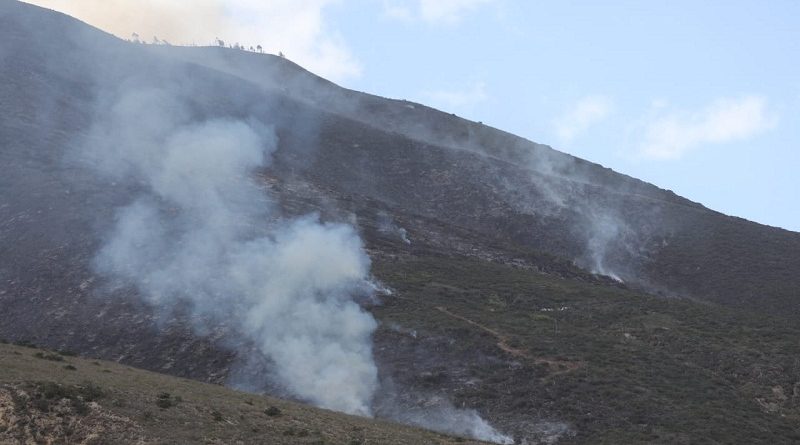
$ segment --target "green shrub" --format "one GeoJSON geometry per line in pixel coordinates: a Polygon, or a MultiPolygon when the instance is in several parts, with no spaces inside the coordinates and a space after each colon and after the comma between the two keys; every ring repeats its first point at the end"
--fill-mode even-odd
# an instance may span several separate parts
{"type": "Polygon", "coordinates": [[[83,416],[89,413],[89,408],[86,402],[82,399],[76,398],[71,401],[73,407],[76,413],[77,414],[83,416]]]}
{"type": "Polygon", "coordinates": [[[177,403],[181,401],[180,398],[176,397],[173,398],[171,394],[167,392],[162,392],[158,394],[155,404],[162,409],[167,409],[173,406],[177,405],[177,403]]]}
{"type": "Polygon", "coordinates": [[[268,416],[273,417],[280,416],[282,411],[278,408],[274,406],[270,406],[264,410],[264,413],[268,416]]]}
{"type": "Polygon", "coordinates": [[[106,394],[104,390],[98,386],[90,382],[86,382],[83,386],[79,387],[79,394],[85,401],[90,402],[100,399],[105,398],[106,394]]]}
{"type": "Polygon", "coordinates": [[[50,402],[48,399],[40,398],[36,398],[31,401],[32,406],[39,411],[44,412],[49,412],[50,408],[50,402]]]}
{"type": "Polygon", "coordinates": [[[63,356],[53,353],[36,352],[34,355],[35,357],[46,360],[59,362],[64,360],[63,356]]]}
{"type": "Polygon", "coordinates": [[[289,427],[288,429],[284,430],[283,435],[286,436],[294,436],[299,432],[293,427],[289,427]]]}
{"type": "Polygon", "coordinates": [[[66,398],[70,399],[75,397],[75,393],[74,388],[68,387],[52,382],[42,382],[37,385],[38,394],[37,395],[49,400],[58,400],[66,398]]]}

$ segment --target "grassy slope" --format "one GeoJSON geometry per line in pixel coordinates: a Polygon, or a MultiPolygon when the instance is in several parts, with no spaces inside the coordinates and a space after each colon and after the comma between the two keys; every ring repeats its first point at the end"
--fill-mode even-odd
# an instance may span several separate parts
{"type": "Polygon", "coordinates": [[[0,344],[0,443],[17,443],[20,431],[37,432],[40,441],[48,437],[59,443],[87,443],[183,443],[358,444],[427,444],[476,443],[390,423],[336,413],[278,399],[237,392],[226,388],[140,370],[110,362],[88,360],[20,346],[0,344]],[[280,415],[266,415],[265,410],[271,407],[279,408],[280,415]],[[160,397],[167,400],[166,409],[158,406],[160,397]],[[94,407],[89,403],[95,396],[98,405],[94,407]],[[86,390],[98,388],[101,395],[86,390]],[[23,422],[15,421],[13,426],[9,424],[15,417],[23,422]]]}
{"type": "Polygon", "coordinates": [[[399,292],[376,311],[380,318],[418,331],[420,336],[457,338],[453,348],[468,351],[490,348],[522,369],[482,374],[477,366],[471,371],[482,383],[459,390],[455,400],[481,403],[496,415],[548,416],[571,423],[577,433],[565,443],[798,443],[800,439],[800,376],[798,335],[800,328],[786,321],[709,304],[654,298],[619,289],[552,278],[509,267],[472,260],[441,257],[409,258],[376,264],[377,275],[399,292]]]}
{"type": "MultiPolygon", "coordinates": [[[[800,343],[800,327],[779,318],[704,303],[648,297],[618,288],[567,280],[479,260],[438,256],[401,256],[375,262],[374,273],[398,292],[373,311],[385,326],[393,324],[417,331],[420,338],[447,338],[456,340],[440,352],[455,355],[481,383],[456,389],[453,400],[456,405],[480,406],[494,418],[550,418],[570,423],[577,435],[563,439],[564,443],[793,443],[800,441],[800,343]],[[487,351],[503,358],[508,365],[494,369],[468,359],[473,351],[487,351]]],[[[40,388],[25,385],[45,380],[74,386],[92,382],[107,393],[98,401],[103,410],[130,420],[123,428],[160,443],[215,442],[334,443],[453,443],[457,440],[394,424],[347,416],[279,400],[240,393],[220,387],[138,370],[116,364],[66,357],[64,362],[35,357],[39,350],[0,344],[0,394],[5,384],[35,394],[40,388]],[[156,404],[162,391],[183,399],[175,406],[162,410],[156,404]],[[263,410],[274,405],[284,413],[279,417],[266,416],[263,410]],[[64,369],[68,362],[78,369],[64,369]]],[[[446,386],[446,376],[430,375],[432,387],[446,386]]]]}
{"type": "MultiPolygon", "coordinates": [[[[576,434],[561,443],[797,443],[800,439],[800,376],[798,335],[800,328],[779,319],[703,303],[654,298],[611,287],[566,280],[478,260],[446,257],[402,257],[375,262],[375,273],[398,292],[374,310],[385,326],[392,324],[418,331],[419,337],[456,339],[441,352],[468,356],[476,351],[488,351],[504,359],[503,372],[464,359],[480,384],[458,388],[453,395],[455,405],[479,406],[495,418],[547,418],[570,423],[576,434]]],[[[1,395],[24,391],[35,398],[48,390],[40,382],[56,382],[79,393],[87,381],[104,391],[99,407],[80,417],[71,411],[61,417],[72,423],[73,435],[86,433],[74,425],[118,425],[113,428],[95,431],[103,444],[103,434],[115,434],[115,442],[144,438],[146,443],[388,443],[456,443],[461,440],[385,422],[353,417],[275,399],[236,392],[225,388],[138,370],[113,363],[66,357],[60,362],[37,357],[41,350],[0,344],[0,431],[8,427],[8,412],[3,412],[1,395]],[[166,392],[179,403],[164,410],[157,405],[159,394],[166,392]],[[283,413],[272,418],[263,412],[272,405],[283,413]]],[[[33,400],[21,405],[29,413],[44,415],[33,400]]],[[[52,433],[40,421],[34,429],[52,433]]],[[[432,376],[434,387],[440,386],[439,375],[432,376]]],[[[0,432],[0,444],[11,437],[0,432]]]]}

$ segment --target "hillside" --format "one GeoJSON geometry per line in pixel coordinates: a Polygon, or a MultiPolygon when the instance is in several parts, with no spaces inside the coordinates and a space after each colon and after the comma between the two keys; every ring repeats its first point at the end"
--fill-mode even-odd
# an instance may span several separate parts
{"type": "Polygon", "coordinates": [[[154,444],[176,443],[221,444],[239,443],[302,444],[421,444],[478,443],[460,438],[446,437],[421,430],[313,408],[283,400],[238,392],[221,387],[144,371],[110,362],[85,359],[28,346],[0,345],[0,443],[70,443],[93,444],[123,443],[154,444]]]}
{"type": "Polygon", "coordinates": [[[423,214],[451,226],[455,224],[473,231],[471,242],[479,244],[482,237],[501,238],[504,242],[574,260],[591,272],[612,273],[647,292],[688,297],[786,314],[797,314],[799,234],[720,214],[658,187],[505,132],[409,101],[388,99],[341,88],[280,57],[214,48],[176,48],[155,46],[149,49],[163,55],[225,72],[270,91],[279,91],[310,107],[355,121],[326,120],[319,130],[324,149],[312,168],[322,174],[314,179],[324,187],[399,207],[396,212],[423,214]],[[354,162],[365,167],[357,171],[345,170],[354,162]],[[447,216],[460,215],[456,222],[447,216]]]}
{"type": "Polygon", "coordinates": [[[69,358],[78,371],[33,356],[37,351],[3,346],[1,377],[7,395],[45,379],[76,386],[88,379],[115,396],[100,401],[103,416],[120,416],[122,432],[167,441],[175,434],[200,434],[203,439],[256,441],[268,429],[290,443],[352,443],[354,425],[382,443],[450,442],[446,437],[253,395],[258,393],[497,442],[542,443],[796,443],[800,437],[800,369],[796,366],[800,277],[800,235],[721,214],[671,192],[496,129],[416,104],[343,89],[280,57],[220,48],[189,48],[142,45],[123,41],[61,14],[10,0],[0,2],[0,311],[0,338],[74,352],[87,359],[69,358]],[[162,391],[184,401],[163,411],[153,407],[162,391]],[[277,406],[287,415],[274,419],[261,416],[266,404],[277,406]],[[145,411],[175,427],[162,429],[142,416],[145,411]],[[226,429],[242,419],[259,432],[226,429]],[[129,365],[198,382],[131,370],[129,365]],[[107,403],[123,396],[132,404],[120,407],[107,403]],[[225,400],[218,409],[205,393],[225,400]],[[234,394],[219,383],[250,392],[234,394]]]}
{"type": "Polygon", "coordinates": [[[452,393],[454,400],[481,406],[503,431],[513,431],[516,438],[544,428],[557,433],[561,443],[609,444],[660,443],[794,443],[799,439],[800,375],[796,366],[798,329],[795,323],[713,305],[648,297],[624,290],[529,273],[524,270],[468,259],[421,256],[403,258],[377,266],[378,273],[402,295],[376,310],[385,325],[375,339],[382,346],[376,354],[392,368],[414,366],[404,373],[409,385],[418,388],[443,388],[452,393]]]}
{"type": "MultiPolygon", "coordinates": [[[[5,3],[4,40],[4,104],[38,104],[40,115],[7,116],[4,123],[8,146],[65,145],[90,124],[97,94],[115,85],[160,86],[179,85],[183,76],[194,80],[183,92],[195,96],[197,113],[216,116],[253,115],[277,126],[280,146],[269,174],[282,185],[293,179],[308,185],[318,208],[320,201],[344,201],[335,205],[349,211],[348,202],[378,201],[388,213],[416,215],[473,232],[468,242],[481,251],[497,240],[511,246],[520,246],[572,260],[589,271],[613,275],[646,291],[769,310],[782,314],[797,312],[800,235],[722,215],[654,186],[489,127],[405,101],[390,100],[342,89],[279,57],[218,48],[188,48],[136,45],[121,41],[56,14],[46,16],[36,8],[19,6],[14,1],[5,3]],[[56,42],[33,32],[44,16],[68,38],[56,42]],[[15,134],[18,130],[57,111],[61,117],[33,134],[15,134]],[[80,72],[88,66],[104,67],[98,72],[80,72]]],[[[14,165],[13,150],[6,150],[7,165],[14,165]]],[[[411,231],[430,231],[429,227],[407,227],[411,231]]]]}

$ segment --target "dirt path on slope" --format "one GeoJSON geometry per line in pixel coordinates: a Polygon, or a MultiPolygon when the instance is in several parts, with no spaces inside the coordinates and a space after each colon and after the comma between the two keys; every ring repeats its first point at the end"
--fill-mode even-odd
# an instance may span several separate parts
{"type": "Polygon", "coordinates": [[[561,374],[572,372],[584,366],[584,362],[562,360],[540,357],[534,357],[528,352],[510,345],[510,339],[505,335],[497,331],[477,322],[463,316],[456,314],[441,306],[437,306],[436,309],[444,314],[467,323],[493,336],[497,341],[496,346],[503,351],[513,356],[531,361],[535,364],[543,364],[548,366],[550,370],[549,378],[561,374]]]}

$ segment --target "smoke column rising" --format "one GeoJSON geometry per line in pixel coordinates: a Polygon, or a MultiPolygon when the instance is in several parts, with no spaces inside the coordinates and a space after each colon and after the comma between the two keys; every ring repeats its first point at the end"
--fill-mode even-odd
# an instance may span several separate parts
{"type": "Polygon", "coordinates": [[[221,322],[252,343],[274,363],[273,376],[291,393],[322,407],[359,415],[371,415],[370,405],[377,386],[377,370],[372,357],[371,336],[376,327],[375,319],[351,299],[352,293],[363,288],[369,278],[370,262],[355,231],[347,225],[321,223],[313,216],[290,220],[278,218],[265,194],[249,178],[253,170],[267,165],[276,146],[274,131],[258,123],[233,120],[192,121],[181,99],[160,89],[130,90],[118,98],[108,114],[95,125],[80,157],[111,179],[128,183],[143,189],[136,200],[118,211],[115,225],[93,263],[98,272],[126,283],[133,283],[144,297],[159,310],[170,311],[179,303],[189,302],[199,330],[221,322]]]}
{"type": "Polygon", "coordinates": [[[470,409],[461,409],[454,407],[450,401],[440,396],[430,396],[424,397],[424,403],[409,403],[395,394],[380,401],[380,405],[376,408],[381,414],[400,422],[436,431],[474,438],[480,440],[500,444],[514,444],[513,438],[498,431],[479,415],[477,411],[470,409]]]}
{"type": "MultiPolygon", "coordinates": [[[[181,97],[161,89],[137,89],[119,94],[96,124],[78,154],[82,161],[113,181],[120,181],[140,191],[133,202],[119,209],[113,227],[93,262],[96,271],[123,284],[132,283],[157,311],[167,315],[180,304],[188,302],[198,332],[223,324],[244,340],[251,342],[274,364],[269,374],[288,392],[318,406],[352,414],[370,416],[378,385],[377,370],[372,354],[372,335],[378,323],[351,298],[378,287],[369,280],[370,261],[356,232],[348,225],[321,223],[314,215],[289,220],[278,217],[266,192],[251,181],[252,170],[268,165],[278,142],[273,130],[256,121],[217,119],[196,122],[181,97]]],[[[500,443],[511,443],[511,439],[492,428],[476,411],[457,409],[444,399],[428,407],[404,407],[386,400],[381,403],[385,415],[399,422],[500,443]]]]}

